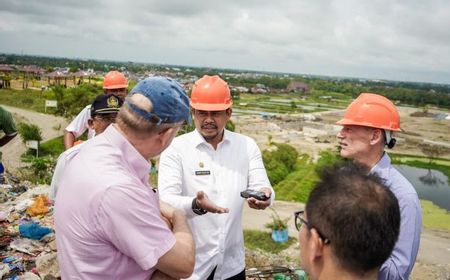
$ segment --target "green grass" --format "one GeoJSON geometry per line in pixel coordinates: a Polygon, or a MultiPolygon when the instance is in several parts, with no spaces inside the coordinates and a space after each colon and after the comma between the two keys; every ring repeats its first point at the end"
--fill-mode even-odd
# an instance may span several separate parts
{"type": "Polygon", "coordinates": [[[50,155],[58,157],[65,149],[64,150],[63,136],[59,136],[59,137],[54,138],[40,144],[40,156],[43,156],[50,155]]]}
{"type": "Polygon", "coordinates": [[[423,227],[431,229],[437,229],[450,231],[450,212],[437,206],[430,201],[425,200],[421,200],[421,204],[423,220],[423,227]]]}
{"type": "Polygon", "coordinates": [[[278,200],[293,201],[306,202],[307,199],[311,190],[314,185],[318,180],[318,176],[315,170],[315,164],[311,164],[310,159],[307,155],[301,155],[296,165],[295,171],[291,172],[286,178],[275,186],[276,196],[278,200]]]}
{"type": "Polygon", "coordinates": [[[286,249],[292,245],[296,240],[295,238],[289,237],[288,241],[284,243],[278,243],[274,242],[271,238],[271,233],[269,232],[254,230],[244,230],[244,241],[246,247],[253,250],[258,249],[274,254],[276,254],[286,249]]]}
{"type": "MultiPolygon", "coordinates": [[[[55,99],[53,92],[49,91],[44,92],[28,89],[23,90],[5,89],[0,89],[0,103],[11,106],[25,109],[40,112],[45,112],[45,99],[55,99]]],[[[53,110],[55,108],[49,108],[49,111],[53,110]]]]}

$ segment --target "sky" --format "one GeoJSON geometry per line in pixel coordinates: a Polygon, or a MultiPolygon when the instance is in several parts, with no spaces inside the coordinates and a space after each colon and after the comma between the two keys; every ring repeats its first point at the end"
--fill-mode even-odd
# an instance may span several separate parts
{"type": "Polygon", "coordinates": [[[444,83],[450,84],[450,0],[230,0],[226,1],[182,0],[88,0],[0,0],[0,52],[21,54],[137,62],[292,73],[409,81],[444,83]]]}

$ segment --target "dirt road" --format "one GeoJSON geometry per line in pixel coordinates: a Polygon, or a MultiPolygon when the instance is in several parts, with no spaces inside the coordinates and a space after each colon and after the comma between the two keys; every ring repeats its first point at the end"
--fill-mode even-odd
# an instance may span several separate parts
{"type": "MultiPolygon", "coordinates": [[[[45,114],[27,110],[0,104],[4,108],[13,114],[13,117],[17,124],[23,122],[34,124],[41,128],[43,141],[45,141],[56,137],[62,135],[64,129],[68,123],[63,117],[57,117],[53,115],[45,114]]],[[[13,170],[23,166],[20,160],[20,156],[26,151],[26,148],[22,141],[19,134],[9,143],[3,147],[1,149],[3,156],[3,163],[9,170],[13,170]]]]}
{"type": "MultiPolygon", "coordinates": [[[[411,279],[448,279],[446,275],[450,276],[450,232],[429,230],[423,229],[421,237],[421,242],[419,252],[414,270],[411,279]]],[[[243,222],[244,229],[267,230],[263,225],[270,221],[272,212],[269,210],[262,211],[251,209],[247,205],[244,207],[243,222]]],[[[293,213],[300,210],[304,209],[304,204],[293,202],[275,201],[274,206],[281,218],[291,217],[288,223],[289,227],[288,230],[290,236],[298,238],[298,232],[295,227],[293,213]]],[[[293,256],[294,258],[299,256],[293,256]]]]}

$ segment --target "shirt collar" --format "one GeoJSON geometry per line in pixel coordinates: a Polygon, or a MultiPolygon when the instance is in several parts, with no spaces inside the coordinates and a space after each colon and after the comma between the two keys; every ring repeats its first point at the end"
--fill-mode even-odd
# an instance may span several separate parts
{"type": "Polygon", "coordinates": [[[380,177],[385,178],[387,178],[389,174],[389,169],[391,165],[391,160],[387,153],[385,151],[382,157],[378,163],[371,169],[371,173],[377,173],[380,177]]]}
{"type": "MultiPolygon", "coordinates": [[[[209,145],[204,138],[196,128],[194,131],[194,136],[193,140],[194,142],[194,146],[197,147],[202,144],[209,145]]],[[[227,129],[224,129],[224,133],[222,141],[219,143],[218,147],[223,143],[230,142],[230,138],[231,134],[227,129]]]]}

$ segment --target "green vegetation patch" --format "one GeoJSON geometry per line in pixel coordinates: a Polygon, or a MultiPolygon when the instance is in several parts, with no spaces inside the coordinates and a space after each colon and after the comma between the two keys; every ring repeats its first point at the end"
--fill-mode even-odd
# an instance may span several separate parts
{"type": "Polygon", "coordinates": [[[58,157],[65,150],[63,140],[63,136],[59,136],[59,137],[54,138],[40,144],[40,150],[39,152],[41,156],[51,155],[55,157],[58,157]]]}
{"type": "Polygon", "coordinates": [[[299,159],[296,165],[295,171],[291,173],[283,180],[275,186],[276,197],[278,200],[295,201],[306,202],[307,199],[313,187],[318,180],[318,177],[315,168],[314,164],[310,164],[310,159],[308,155],[302,155],[299,159]]]}
{"type": "Polygon", "coordinates": [[[39,112],[45,112],[45,100],[51,98],[47,98],[46,94],[43,94],[39,91],[29,89],[23,90],[5,89],[0,90],[0,103],[6,105],[24,109],[31,110],[39,112]]]}
{"type": "Polygon", "coordinates": [[[278,148],[270,151],[266,150],[263,153],[263,158],[270,181],[274,187],[277,200],[305,202],[314,186],[318,181],[318,172],[325,167],[334,164],[341,159],[338,154],[330,150],[322,151],[317,162],[313,162],[311,158],[305,154],[299,156],[295,149],[291,146],[287,144],[282,144],[274,143],[272,145],[278,148]]]}
{"type": "Polygon", "coordinates": [[[423,227],[431,229],[437,229],[450,231],[450,212],[437,206],[430,201],[425,200],[421,200],[421,204],[423,220],[423,227]]]}
{"type": "Polygon", "coordinates": [[[271,238],[271,234],[270,232],[254,230],[244,230],[244,241],[246,247],[253,250],[258,249],[274,254],[276,254],[286,249],[292,245],[297,239],[290,237],[287,242],[283,243],[278,243],[274,242],[271,238]]]}

